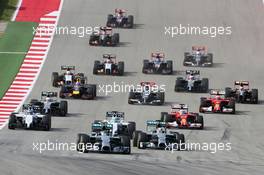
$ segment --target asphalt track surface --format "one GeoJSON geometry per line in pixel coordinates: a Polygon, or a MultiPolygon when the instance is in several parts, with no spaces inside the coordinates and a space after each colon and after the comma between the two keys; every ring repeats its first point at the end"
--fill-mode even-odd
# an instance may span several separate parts
{"type": "Polygon", "coordinates": [[[145,129],[145,119],[158,119],[161,111],[169,110],[168,105],[174,102],[187,103],[192,111],[197,111],[201,94],[193,94],[175,93],[173,89],[176,76],[143,75],[141,71],[143,58],[149,57],[150,52],[158,50],[164,51],[168,58],[172,58],[174,62],[174,69],[178,71],[187,69],[182,66],[183,52],[189,50],[192,45],[206,45],[214,55],[215,66],[211,68],[201,68],[201,74],[210,79],[210,88],[217,88],[232,85],[233,80],[250,80],[252,86],[259,88],[260,94],[259,99],[264,100],[263,91],[264,82],[262,73],[263,69],[263,49],[264,37],[263,32],[264,20],[262,1],[232,0],[221,0],[216,1],[206,0],[181,0],[177,1],[139,0],[128,1],[104,0],[65,0],[59,26],[95,26],[105,24],[107,14],[117,7],[128,9],[130,14],[135,16],[136,29],[128,30],[119,30],[122,46],[115,48],[88,47],[88,38],[79,38],[75,36],[67,36],[59,35],[55,36],[53,44],[46,62],[30,98],[37,98],[42,90],[58,90],[51,87],[50,79],[52,71],[59,70],[61,64],[76,65],[78,70],[87,74],[89,82],[100,84],[110,84],[114,82],[137,83],[143,80],[152,80],[166,85],[166,105],[161,107],[141,106],[132,106],[127,104],[127,93],[113,94],[106,96],[100,94],[96,101],[85,101],[73,100],[69,101],[69,110],[70,114],[66,117],[54,117],[52,121],[52,132],[20,130],[11,131],[5,128],[0,132],[0,174],[55,174],[59,175],[78,174],[179,174],[264,174],[264,153],[263,124],[264,120],[262,114],[264,104],[261,100],[259,105],[237,105],[237,115],[227,115],[205,114],[205,127],[204,131],[188,130],[182,131],[190,142],[232,142],[232,151],[220,151],[214,154],[207,151],[190,151],[172,152],[133,149],[131,155],[87,154],[80,154],[74,151],[47,151],[41,154],[33,150],[32,142],[39,142],[56,141],[63,142],[75,142],[77,133],[89,131],[91,121],[95,119],[102,119],[108,110],[125,111],[127,120],[136,120],[138,129],[145,129]],[[214,38],[194,36],[184,36],[173,38],[164,35],[164,26],[178,25],[183,24],[214,26],[228,25],[232,26],[232,35],[214,38]],[[92,76],[92,69],[94,60],[101,57],[102,53],[117,53],[125,63],[126,76],[122,77],[92,76]]]}

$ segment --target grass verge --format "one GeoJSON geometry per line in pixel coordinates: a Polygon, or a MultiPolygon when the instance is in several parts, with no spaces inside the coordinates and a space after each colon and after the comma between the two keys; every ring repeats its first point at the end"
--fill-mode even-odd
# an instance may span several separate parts
{"type": "Polygon", "coordinates": [[[0,99],[1,99],[13,81],[15,77],[18,72],[20,67],[23,62],[25,55],[25,54],[30,46],[33,36],[33,27],[35,27],[38,25],[36,23],[26,22],[10,22],[8,25],[6,30],[4,34],[0,39],[0,99]]]}

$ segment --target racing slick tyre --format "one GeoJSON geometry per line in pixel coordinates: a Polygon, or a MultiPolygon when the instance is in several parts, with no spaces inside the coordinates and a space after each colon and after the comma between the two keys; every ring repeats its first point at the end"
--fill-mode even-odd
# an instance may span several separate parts
{"type": "Polygon", "coordinates": [[[131,14],[130,16],[129,14],[127,22],[128,28],[133,28],[134,22],[134,18],[131,14]]]}
{"type": "Polygon", "coordinates": [[[203,78],[201,81],[201,92],[203,93],[207,93],[208,91],[209,86],[209,82],[208,78],[203,78]]]}
{"type": "Polygon", "coordinates": [[[235,106],[235,100],[234,99],[230,99],[229,104],[228,102],[228,107],[233,109],[233,112],[232,110],[231,114],[235,114],[236,109],[235,106]]]}
{"type": "Polygon", "coordinates": [[[170,122],[174,122],[175,120],[172,116],[167,113],[168,114],[164,115],[164,120],[163,121],[167,123],[170,122]]]}
{"type": "Polygon", "coordinates": [[[138,136],[138,138],[137,145],[138,149],[145,149],[146,148],[144,144],[141,146],[140,145],[141,142],[147,142],[148,141],[147,136],[147,134],[143,132],[140,132],[138,136]]]}
{"type": "Polygon", "coordinates": [[[198,115],[196,120],[198,121],[196,122],[201,124],[201,127],[198,129],[203,129],[204,127],[204,123],[203,116],[199,115],[198,115]]]}
{"type": "Polygon", "coordinates": [[[142,73],[148,73],[149,65],[149,61],[145,59],[144,58],[143,63],[142,73]]]}
{"type": "Polygon", "coordinates": [[[131,152],[131,146],[130,137],[128,136],[121,136],[121,142],[122,146],[126,147],[130,147],[129,148],[128,150],[123,152],[123,154],[130,154],[131,152]]]}
{"type": "Polygon", "coordinates": [[[8,129],[10,129],[14,130],[16,127],[16,115],[13,113],[12,113],[9,118],[8,127],[8,129]]]}
{"type": "Polygon", "coordinates": [[[119,38],[120,40],[119,33],[114,33],[112,37],[112,42],[113,46],[117,46],[119,43],[119,38]]]}
{"type": "Polygon", "coordinates": [[[93,73],[94,75],[98,74],[98,71],[97,73],[98,69],[99,64],[100,66],[100,61],[96,60],[97,61],[94,61],[93,73]]]}
{"type": "Polygon", "coordinates": [[[96,85],[91,84],[87,84],[84,86],[86,90],[81,96],[81,98],[86,100],[93,99],[96,97],[96,85]]]}
{"type": "Polygon", "coordinates": [[[77,137],[77,151],[79,152],[88,153],[88,150],[86,148],[87,143],[90,143],[90,137],[86,134],[78,134],[77,137]]]}
{"type": "Polygon", "coordinates": [[[191,60],[189,56],[191,54],[188,52],[184,52],[184,57],[183,66],[188,66],[190,65],[186,64],[186,62],[190,62],[191,60]]]}
{"type": "Polygon", "coordinates": [[[140,133],[143,131],[135,130],[133,133],[132,139],[133,147],[137,147],[137,145],[139,133],[140,133]]]}
{"type": "Polygon", "coordinates": [[[136,129],[136,123],[131,121],[129,122],[127,123],[129,123],[128,126],[128,134],[131,140],[133,138],[133,134],[136,129]]]}
{"type": "Polygon", "coordinates": [[[178,77],[176,80],[175,88],[175,92],[180,92],[184,91],[184,87],[183,78],[182,77],[178,77]]]}
{"type": "Polygon", "coordinates": [[[168,60],[167,62],[167,66],[168,74],[173,74],[173,61],[172,60],[168,60]]]}
{"type": "Polygon", "coordinates": [[[124,74],[124,62],[122,61],[123,62],[118,62],[118,68],[119,76],[125,75],[124,74]]]}
{"type": "Polygon", "coordinates": [[[166,112],[161,112],[161,118],[160,119],[163,123],[165,121],[165,117],[169,114],[166,112]]]}
{"type": "Polygon", "coordinates": [[[212,63],[207,66],[208,67],[212,67],[213,65],[213,54],[212,53],[208,53],[207,60],[207,62],[212,63]]]}
{"type": "Polygon", "coordinates": [[[133,100],[132,102],[131,99],[133,99],[135,98],[135,93],[133,92],[129,92],[128,103],[129,104],[134,104],[133,100]]]}
{"type": "Polygon", "coordinates": [[[59,76],[58,72],[54,72],[52,73],[51,82],[53,87],[58,87],[59,76]]]}
{"type": "Polygon", "coordinates": [[[66,101],[61,101],[60,104],[60,116],[66,116],[66,115],[68,112],[68,102],[66,101]]]}
{"type": "Polygon", "coordinates": [[[252,89],[251,96],[251,103],[256,104],[258,103],[258,89],[252,89]]]}
{"type": "Polygon", "coordinates": [[[200,104],[199,111],[200,113],[204,113],[204,109],[203,111],[202,108],[207,106],[206,98],[203,98],[203,96],[200,100],[200,104]]]}
{"type": "Polygon", "coordinates": [[[163,105],[165,101],[165,92],[158,92],[157,94],[157,98],[160,99],[160,102],[157,103],[157,105],[163,105]]]}
{"type": "Polygon", "coordinates": [[[225,98],[229,98],[232,97],[231,92],[232,94],[232,89],[230,87],[226,87],[225,90],[225,98]]]}
{"type": "Polygon", "coordinates": [[[42,119],[42,126],[44,131],[49,131],[51,128],[51,115],[45,115],[42,119]]]}
{"type": "Polygon", "coordinates": [[[106,26],[111,27],[113,20],[113,15],[112,14],[108,14],[107,18],[107,22],[106,26]]]}

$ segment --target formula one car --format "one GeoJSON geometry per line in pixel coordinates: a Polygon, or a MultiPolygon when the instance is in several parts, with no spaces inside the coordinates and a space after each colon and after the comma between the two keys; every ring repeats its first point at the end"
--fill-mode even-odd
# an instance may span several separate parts
{"type": "Polygon", "coordinates": [[[228,98],[232,97],[236,99],[236,102],[241,103],[248,103],[257,104],[258,102],[258,89],[249,89],[249,82],[247,81],[235,81],[234,84],[234,88],[232,89],[229,87],[225,88],[225,97],[228,98]]]}
{"type": "Polygon", "coordinates": [[[204,97],[201,97],[200,104],[199,112],[203,113],[205,112],[222,113],[226,113],[235,114],[235,100],[232,98],[225,98],[224,95],[225,95],[225,91],[219,90],[211,90],[210,94],[212,95],[212,96],[208,98],[204,97]],[[221,97],[222,95],[223,97],[221,97]]]}
{"type": "Polygon", "coordinates": [[[147,60],[143,60],[143,64],[142,73],[149,74],[172,74],[173,72],[173,61],[171,60],[165,60],[165,54],[163,53],[152,53],[151,55],[151,59],[147,60]]]}
{"type": "Polygon", "coordinates": [[[112,135],[112,132],[109,130],[103,130],[105,131],[97,132],[93,132],[90,134],[78,134],[77,143],[77,151],[80,152],[86,153],[91,152],[112,153],[129,154],[131,153],[131,147],[130,138],[129,136],[121,135],[112,135]]]}
{"type": "Polygon", "coordinates": [[[211,53],[207,53],[206,47],[202,46],[193,46],[192,49],[192,53],[186,52],[184,54],[184,60],[183,64],[184,66],[207,67],[212,67],[213,65],[213,54],[211,53]]]}
{"type": "Polygon", "coordinates": [[[101,62],[97,60],[94,63],[93,74],[97,74],[112,75],[117,75],[122,76],[124,73],[124,63],[125,62],[121,61],[117,63],[116,59],[116,55],[108,54],[104,54],[103,56],[103,60],[101,62]]]}
{"type": "Polygon", "coordinates": [[[166,127],[170,128],[189,129],[203,129],[204,125],[203,116],[199,115],[199,113],[195,113],[191,112],[188,111],[188,106],[185,104],[175,104],[171,106],[171,112],[169,113],[165,112],[161,112],[161,121],[163,121],[167,123],[166,127]]]}
{"type": "Polygon", "coordinates": [[[132,15],[128,15],[127,17],[126,12],[126,11],[122,9],[115,9],[115,14],[113,15],[114,14],[109,14],[107,18],[107,23],[105,24],[109,27],[111,27],[116,28],[114,27],[123,28],[133,28],[134,22],[134,17],[132,15]]]}
{"type": "Polygon", "coordinates": [[[165,100],[165,92],[162,90],[157,89],[157,87],[156,83],[152,82],[141,82],[140,85],[141,88],[133,89],[129,92],[128,103],[129,104],[138,104],[155,105],[163,105],[165,100]]]}
{"type": "Polygon", "coordinates": [[[64,100],[60,101],[57,100],[57,92],[51,92],[43,91],[41,94],[41,99],[39,100],[35,99],[31,99],[30,104],[35,106],[39,106],[45,113],[48,113],[53,116],[66,116],[66,115],[68,112],[68,102],[64,100]]]}
{"type": "Polygon", "coordinates": [[[27,129],[38,129],[46,131],[49,131],[51,128],[51,116],[48,114],[43,113],[42,109],[38,106],[33,105],[29,104],[24,104],[23,107],[22,112],[16,113],[12,113],[9,118],[8,127],[10,129],[22,128],[27,129]]]}
{"type": "Polygon", "coordinates": [[[204,93],[208,92],[209,85],[209,81],[208,78],[200,78],[200,71],[196,70],[187,70],[186,72],[186,76],[185,78],[181,77],[177,77],[175,87],[175,91],[178,92],[195,92],[204,93]]]}
{"type": "Polygon", "coordinates": [[[59,94],[60,98],[70,98],[79,99],[90,100],[95,99],[96,95],[96,85],[94,84],[83,84],[76,82],[74,85],[70,84],[71,85],[66,85],[66,84],[62,86],[59,94]]]}
{"type": "Polygon", "coordinates": [[[117,46],[119,43],[119,34],[117,33],[112,34],[112,28],[110,27],[100,27],[100,29],[99,33],[94,32],[90,37],[89,42],[90,45],[95,46],[117,46]]]}
{"type": "Polygon", "coordinates": [[[82,84],[86,84],[85,83],[87,79],[84,75],[84,73],[75,73],[75,66],[61,66],[61,71],[64,71],[60,74],[57,72],[53,72],[52,75],[51,82],[53,87],[57,87],[61,86],[65,84],[73,84],[77,81],[81,82],[82,84]]]}
{"type": "Polygon", "coordinates": [[[168,131],[165,126],[166,126],[165,122],[162,122],[158,120],[148,120],[147,123],[147,131],[145,132],[136,130],[133,135],[133,146],[142,149],[150,148],[155,149],[170,149],[178,150],[183,149],[184,143],[185,143],[185,139],[184,135],[177,132],[168,131]]]}
{"type": "Polygon", "coordinates": [[[92,131],[95,132],[100,132],[106,129],[107,128],[112,127],[112,131],[111,129],[113,135],[117,134],[120,135],[128,135],[131,139],[134,131],[135,131],[136,127],[136,123],[131,121],[127,122],[124,121],[124,112],[113,111],[110,111],[106,112],[106,119],[104,120],[95,120],[92,124],[92,131]]]}

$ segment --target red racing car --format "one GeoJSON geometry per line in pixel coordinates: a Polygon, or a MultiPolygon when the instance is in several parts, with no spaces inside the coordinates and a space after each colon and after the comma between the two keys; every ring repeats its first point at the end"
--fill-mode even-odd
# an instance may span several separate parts
{"type": "Polygon", "coordinates": [[[169,113],[165,112],[161,112],[161,121],[166,122],[168,128],[190,129],[203,129],[204,125],[203,116],[199,115],[199,113],[188,112],[188,106],[184,104],[175,104],[171,106],[171,112],[169,113]]]}
{"type": "Polygon", "coordinates": [[[211,93],[211,97],[207,98],[208,97],[201,97],[199,112],[204,113],[204,112],[223,113],[235,114],[235,99],[233,98],[226,98],[224,97],[225,93],[225,91],[219,90],[211,90],[210,95],[211,93]]]}

